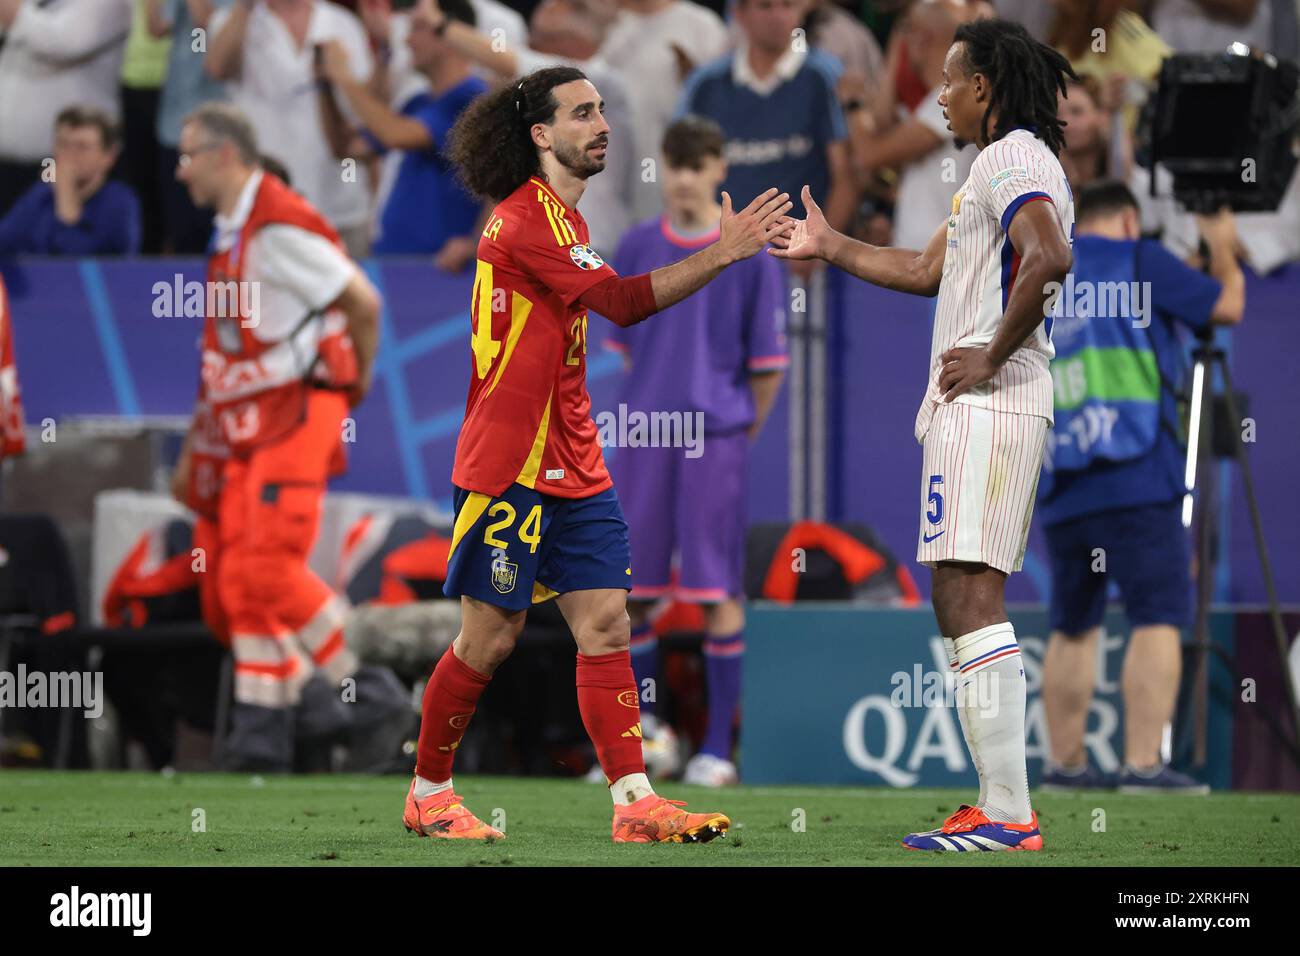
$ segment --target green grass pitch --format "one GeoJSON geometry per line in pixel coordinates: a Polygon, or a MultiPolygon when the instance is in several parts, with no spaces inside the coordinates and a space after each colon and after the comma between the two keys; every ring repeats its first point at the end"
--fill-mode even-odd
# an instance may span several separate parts
{"type": "Polygon", "coordinates": [[[528,778],[457,777],[457,788],[470,807],[486,821],[503,812],[508,839],[488,845],[421,839],[405,831],[400,820],[407,781],[399,777],[320,776],[255,778],[244,775],[0,771],[0,865],[134,866],[231,865],[711,865],[1201,866],[1295,865],[1300,858],[1300,797],[1278,794],[1223,793],[1204,797],[1137,797],[1107,793],[1034,796],[1047,845],[1040,853],[935,854],[904,851],[898,840],[910,830],[934,826],[971,794],[960,791],[825,787],[739,787],[717,791],[666,783],[658,788],[665,796],[689,800],[693,809],[722,809],[734,822],[730,835],[707,845],[614,846],[610,841],[611,805],[605,788],[578,781],[528,778]]]}

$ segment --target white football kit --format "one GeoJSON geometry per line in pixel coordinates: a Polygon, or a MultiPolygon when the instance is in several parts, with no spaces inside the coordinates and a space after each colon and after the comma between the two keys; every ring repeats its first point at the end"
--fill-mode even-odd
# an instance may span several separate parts
{"type": "Polygon", "coordinates": [[[1008,573],[1021,570],[1048,426],[1053,414],[1051,319],[1045,319],[988,382],[944,404],[938,388],[943,353],[953,348],[985,346],[1000,326],[1020,262],[1008,235],[1012,218],[1027,201],[1050,201],[1064,233],[1072,246],[1074,217],[1073,198],[1065,174],[1052,150],[1028,129],[1018,128],[979,152],[967,180],[954,197],[947,226],[945,256],[935,314],[928,389],[916,419],[915,435],[924,448],[917,561],[931,566],[940,561],[981,562],[1008,573]]]}

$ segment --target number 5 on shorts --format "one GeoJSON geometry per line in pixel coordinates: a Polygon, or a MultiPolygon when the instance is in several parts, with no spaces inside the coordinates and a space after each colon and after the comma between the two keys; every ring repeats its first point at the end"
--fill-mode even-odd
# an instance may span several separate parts
{"type": "Polygon", "coordinates": [[[927,520],[933,525],[938,525],[943,520],[943,498],[941,492],[935,488],[943,485],[943,475],[932,475],[929,479],[929,486],[928,497],[931,507],[926,514],[927,520]]]}

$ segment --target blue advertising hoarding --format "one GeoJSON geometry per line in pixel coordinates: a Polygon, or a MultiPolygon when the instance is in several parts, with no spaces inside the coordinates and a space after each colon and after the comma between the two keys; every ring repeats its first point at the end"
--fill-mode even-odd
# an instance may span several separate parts
{"type": "MultiPolygon", "coordinates": [[[[754,605],[747,616],[741,762],[747,784],[852,784],[915,787],[975,786],[975,779],[953,702],[950,673],[943,643],[930,610],[817,605],[805,602],[796,606],[754,605]]],[[[1112,609],[1105,621],[1105,634],[1099,644],[1095,694],[1085,736],[1090,761],[1104,771],[1118,770],[1123,760],[1123,720],[1120,693],[1120,672],[1127,638],[1123,615],[1112,609]]],[[[1041,697],[1042,663],[1048,635],[1046,612],[1036,609],[1012,609],[1010,615],[1022,653],[1027,687],[1026,734],[1031,783],[1036,779],[1049,748],[1041,697]]],[[[1200,776],[1214,788],[1227,788],[1231,782],[1232,716],[1229,708],[1211,710],[1208,762],[1200,776]]],[[[1211,615],[1211,640],[1230,654],[1233,644],[1233,614],[1224,612],[1211,615]]],[[[1211,666],[1211,677],[1228,678],[1217,660],[1211,666]]]]}

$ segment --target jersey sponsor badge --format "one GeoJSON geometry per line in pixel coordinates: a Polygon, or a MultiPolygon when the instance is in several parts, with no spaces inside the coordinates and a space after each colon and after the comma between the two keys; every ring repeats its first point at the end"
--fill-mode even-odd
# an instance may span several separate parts
{"type": "Polygon", "coordinates": [[[601,268],[604,264],[604,260],[597,252],[586,245],[576,244],[571,247],[569,251],[573,262],[580,268],[586,270],[595,270],[601,268]]]}
{"type": "Polygon", "coordinates": [[[1003,184],[1013,179],[1028,179],[1028,170],[1022,166],[1015,166],[1002,169],[989,179],[989,189],[994,192],[1003,184]]]}
{"type": "Polygon", "coordinates": [[[562,480],[565,475],[565,469],[546,469],[545,476],[546,480],[562,480]]]}

